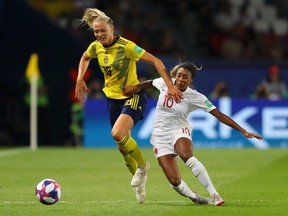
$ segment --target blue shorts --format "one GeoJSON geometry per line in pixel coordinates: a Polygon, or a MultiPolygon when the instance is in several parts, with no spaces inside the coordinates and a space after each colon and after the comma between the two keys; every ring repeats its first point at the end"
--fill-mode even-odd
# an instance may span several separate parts
{"type": "Polygon", "coordinates": [[[125,114],[130,115],[134,122],[134,126],[136,125],[139,120],[143,119],[143,118],[147,103],[147,98],[145,90],[141,90],[130,97],[126,99],[115,99],[107,98],[108,100],[108,108],[110,119],[110,123],[112,128],[113,126],[120,115],[121,114],[125,114]]]}

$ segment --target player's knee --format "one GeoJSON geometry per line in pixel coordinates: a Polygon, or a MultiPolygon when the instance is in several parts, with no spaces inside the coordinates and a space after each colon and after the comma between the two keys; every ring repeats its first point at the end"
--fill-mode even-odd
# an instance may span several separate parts
{"type": "Polygon", "coordinates": [[[186,163],[187,160],[193,156],[193,154],[189,153],[184,153],[180,155],[179,155],[184,162],[186,163]]]}
{"type": "Polygon", "coordinates": [[[124,137],[126,134],[125,132],[118,129],[114,129],[114,127],[111,132],[111,134],[114,140],[117,141],[121,141],[124,137]]]}

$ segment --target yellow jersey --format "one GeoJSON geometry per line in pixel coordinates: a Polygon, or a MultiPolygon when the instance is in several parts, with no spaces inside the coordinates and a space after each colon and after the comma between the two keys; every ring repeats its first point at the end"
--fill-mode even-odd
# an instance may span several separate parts
{"type": "Polygon", "coordinates": [[[108,46],[104,46],[99,42],[97,40],[91,43],[87,49],[87,53],[90,58],[97,58],[99,66],[104,75],[105,85],[103,89],[104,93],[108,98],[117,99],[124,99],[128,97],[122,94],[122,89],[127,85],[135,85],[139,83],[137,72],[136,63],[142,56],[145,52],[145,50],[138,46],[133,42],[122,37],[117,34],[117,40],[112,45],[108,46]]]}

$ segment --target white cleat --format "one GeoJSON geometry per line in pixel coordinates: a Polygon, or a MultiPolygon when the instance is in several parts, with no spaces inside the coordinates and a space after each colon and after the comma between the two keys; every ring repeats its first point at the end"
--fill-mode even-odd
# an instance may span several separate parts
{"type": "Polygon", "coordinates": [[[147,175],[145,175],[143,179],[143,181],[140,185],[135,188],[136,190],[136,196],[137,202],[142,203],[145,201],[146,196],[146,192],[145,188],[147,180],[147,175]]]}
{"type": "Polygon", "coordinates": [[[194,203],[202,205],[206,205],[211,203],[211,199],[208,197],[203,197],[196,193],[196,198],[190,198],[194,203]]]}
{"type": "Polygon", "coordinates": [[[143,183],[144,182],[144,178],[147,174],[148,170],[149,170],[150,166],[148,162],[146,162],[146,164],[144,168],[137,168],[136,172],[133,177],[131,181],[131,185],[132,187],[136,187],[143,183]]]}
{"type": "Polygon", "coordinates": [[[219,194],[212,194],[211,197],[212,204],[216,206],[220,206],[224,204],[224,201],[219,194]]]}

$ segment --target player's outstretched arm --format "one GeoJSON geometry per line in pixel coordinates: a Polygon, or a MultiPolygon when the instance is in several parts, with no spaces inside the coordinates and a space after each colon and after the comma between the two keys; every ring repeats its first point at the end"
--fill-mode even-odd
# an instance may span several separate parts
{"type": "Polygon", "coordinates": [[[228,126],[237,130],[243,134],[246,138],[255,138],[259,140],[261,140],[263,139],[262,136],[259,135],[255,133],[248,132],[239,125],[232,119],[228,116],[221,112],[217,109],[214,109],[209,113],[216,117],[219,121],[228,126]]]}
{"type": "Polygon", "coordinates": [[[243,134],[246,138],[255,138],[259,140],[262,140],[263,139],[262,136],[259,135],[255,133],[249,132],[247,132],[243,134]]]}

